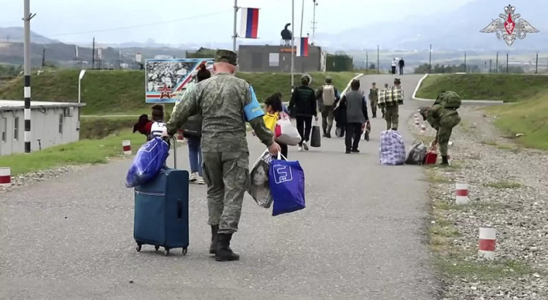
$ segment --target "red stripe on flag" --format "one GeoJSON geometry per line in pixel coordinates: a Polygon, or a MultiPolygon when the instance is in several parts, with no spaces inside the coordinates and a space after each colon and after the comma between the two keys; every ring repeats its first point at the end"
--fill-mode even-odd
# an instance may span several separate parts
{"type": "Polygon", "coordinates": [[[252,23],[251,34],[251,38],[256,38],[258,37],[259,13],[259,9],[252,9],[252,23]]]}
{"type": "Polygon", "coordinates": [[[303,44],[301,46],[303,50],[301,51],[303,51],[302,56],[308,56],[309,48],[308,41],[308,37],[304,38],[303,37],[302,42],[303,44]]]}
{"type": "Polygon", "coordinates": [[[479,250],[486,251],[495,251],[496,247],[496,240],[486,239],[480,239],[479,242],[479,250]]]}
{"type": "Polygon", "coordinates": [[[468,190],[467,189],[465,190],[456,190],[456,196],[468,196],[469,194],[468,190]]]}
{"type": "Polygon", "coordinates": [[[7,184],[11,183],[11,176],[7,175],[9,176],[0,176],[0,184],[7,184]]]}

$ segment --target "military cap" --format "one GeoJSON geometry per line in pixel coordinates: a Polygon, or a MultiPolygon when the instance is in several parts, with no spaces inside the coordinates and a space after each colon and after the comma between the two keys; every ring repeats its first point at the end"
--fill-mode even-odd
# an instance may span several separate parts
{"type": "Polygon", "coordinates": [[[399,78],[395,78],[394,80],[394,84],[401,84],[401,80],[399,78]]]}
{"type": "Polygon", "coordinates": [[[237,54],[230,50],[220,49],[216,51],[215,58],[215,62],[223,62],[231,64],[235,66],[237,65],[237,54]]]}
{"type": "Polygon", "coordinates": [[[333,82],[332,81],[332,80],[331,76],[326,76],[325,81],[327,83],[333,82]]]}
{"type": "Polygon", "coordinates": [[[419,108],[419,112],[420,114],[423,118],[423,120],[425,120],[427,115],[428,110],[429,112],[430,107],[426,106],[423,106],[419,108]]]}

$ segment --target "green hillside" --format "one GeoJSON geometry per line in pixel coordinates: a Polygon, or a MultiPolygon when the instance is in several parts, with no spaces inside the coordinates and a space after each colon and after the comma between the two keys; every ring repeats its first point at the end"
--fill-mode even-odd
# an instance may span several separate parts
{"type": "MultiPolygon", "coordinates": [[[[82,102],[87,103],[82,114],[91,115],[114,114],[139,114],[147,111],[151,105],[145,103],[144,71],[88,71],[82,81],[82,102]]],[[[32,95],[33,101],[51,101],[76,102],[78,93],[78,76],[79,70],[57,70],[38,75],[33,74],[32,81],[32,95]]],[[[288,101],[291,87],[290,80],[290,74],[280,73],[238,73],[237,76],[245,79],[253,85],[259,99],[263,99],[278,90],[284,94],[284,101],[288,101]]],[[[0,86],[0,99],[23,100],[23,80],[21,76],[11,81],[5,83],[0,86]]],[[[343,73],[328,73],[333,79],[336,86],[342,91],[356,74],[348,72],[343,73]]],[[[326,73],[312,73],[313,81],[311,86],[316,87],[323,83],[326,73]]],[[[301,74],[296,74],[294,83],[298,84],[301,74]]]]}
{"type": "Polygon", "coordinates": [[[435,99],[440,91],[445,90],[451,90],[456,92],[460,95],[462,99],[473,100],[502,100],[506,102],[514,102],[529,98],[548,88],[548,76],[540,75],[490,74],[452,74],[450,75],[430,75],[423,81],[416,95],[417,98],[435,99]]]}

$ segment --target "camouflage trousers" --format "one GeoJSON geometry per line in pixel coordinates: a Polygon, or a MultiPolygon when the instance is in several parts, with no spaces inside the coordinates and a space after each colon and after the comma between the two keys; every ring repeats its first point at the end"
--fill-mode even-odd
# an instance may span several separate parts
{"type": "Polygon", "coordinates": [[[207,197],[209,216],[208,225],[219,225],[219,233],[226,234],[237,232],[241,214],[243,198],[249,183],[249,152],[239,151],[241,152],[203,152],[203,178],[207,185],[207,197]]]}
{"type": "Polygon", "coordinates": [[[331,133],[334,117],[334,106],[323,106],[321,111],[322,121],[322,126],[324,133],[331,133]]]}
{"type": "Polygon", "coordinates": [[[454,118],[452,122],[443,124],[442,126],[441,124],[437,133],[437,137],[440,153],[443,157],[448,155],[448,145],[452,133],[452,129],[460,123],[460,117],[456,116],[458,117],[454,118]]]}
{"type": "Polygon", "coordinates": [[[387,130],[392,129],[393,129],[397,130],[399,122],[399,108],[398,104],[393,106],[389,106],[385,108],[385,119],[387,126],[387,130]]]}
{"type": "Polygon", "coordinates": [[[372,98],[374,99],[370,99],[370,104],[373,117],[376,117],[378,103],[378,99],[376,99],[372,98]]]}

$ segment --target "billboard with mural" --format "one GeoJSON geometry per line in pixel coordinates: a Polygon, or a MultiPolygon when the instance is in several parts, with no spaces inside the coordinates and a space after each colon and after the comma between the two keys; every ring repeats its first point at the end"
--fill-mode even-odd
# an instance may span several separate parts
{"type": "Polygon", "coordinates": [[[183,90],[186,85],[194,80],[200,65],[205,64],[207,68],[211,70],[213,63],[213,58],[199,58],[197,59],[147,59],[145,62],[145,91],[146,103],[175,103],[179,101],[179,92],[183,90]]]}

